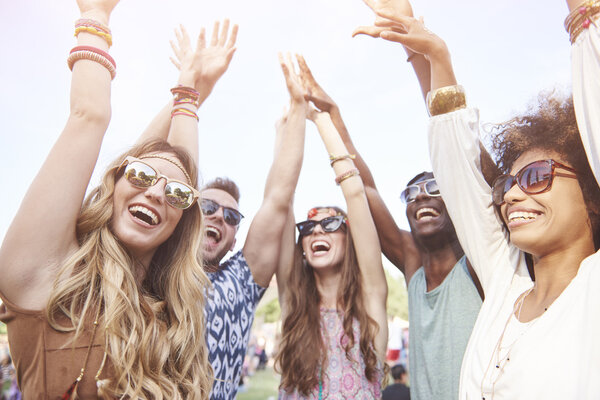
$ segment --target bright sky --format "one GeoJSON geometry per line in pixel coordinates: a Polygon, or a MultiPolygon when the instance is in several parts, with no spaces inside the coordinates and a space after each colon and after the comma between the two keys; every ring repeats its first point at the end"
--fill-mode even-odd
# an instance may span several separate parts
{"type": "MultiPolygon", "coordinates": [[[[121,0],[110,19],[115,44],[110,50],[118,65],[112,93],[113,119],[106,135],[97,170],[102,171],[107,162],[130,145],[170,97],[169,89],[176,83],[178,73],[169,60],[174,27],[181,22],[195,38],[201,26],[212,27],[213,20],[227,18],[240,25],[236,53],[230,67],[200,111],[200,167],[205,180],[227,175],[241,186],[241,212],[251,218],[261,205],[264,184],[272,158],[274,123],[289,100],[277,59],[278,50],[303,53],[318,82],[338,103],[356,145],[370,167],[386,203],[401,227],[407,227],[405,209],[397,196],[413,175],[430,167],[426,142],[427,116],[414,74],[400,45],[366,37],[351,38],[353,28],[373,22],[373,15],[361,0],[201,0],[121,0]]],[[[483,122],[501,122],[521,110],[543,89],[570,86],[570,44],[562,23],[568,11],[564,1],[525,2],[516,0],[494,1],[459,0],[455,1],[430,0],[414,2],[415,16],[424,15],[427,26],[445,39],[451,51],[458,80],[467,90],[469,103],[480,108],[483,122]]],[[[79,17],[75,1],[0,0],[0,45],[2,49],[0,106],[4,131],[0,136],[0,162],[3,184],[0,218],[0,237],[2,239],[29,185],[67,120],[70,73],[65,62],[69,51],[75,44],[73,22],[79,17]]],[[[304,220],[307,210],[316,205],[345,205],[328,162],[328,156],[313,127],[309,122],[304,165],[296,194],[296,220],[304,220]]],[[[246,217],[239,231],[238,248],[242,244],[251,219],[246,217]]],[[[91,183],[96,185],[100,174],[96,174],[91,183]]]]}

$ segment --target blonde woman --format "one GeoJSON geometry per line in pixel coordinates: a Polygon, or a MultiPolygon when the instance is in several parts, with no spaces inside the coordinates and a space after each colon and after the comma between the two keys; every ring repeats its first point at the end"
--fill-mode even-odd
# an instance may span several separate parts
{"type": "Polygon", "coordinates": [[[197,140],[196,110],[200,95],[190,89],[196,77],[192,63],[182,63],[168,141],[160,140],[139,144],[114,160],[102,178],[101,184],[84,197],[110,118],[110,84],[115,72],[114,62],[107,52],[112,39],[108,25],[110,15],[119,0],[77,0],[82,16],[76,23],[77,47],[71,52],[68,62],[73,71],[71,89],[71,111],[65,127],[28,191],[6,235],[0,251],[0,295],[4,304],[0,307],[0,319],[7,324],[11,350],[24,398],[98,398],[207,399],[213,382],[204,339],[203,292],[208,282],[202,268],[202,215],[198,206],[196,155],[176,146],[197,140]]]}

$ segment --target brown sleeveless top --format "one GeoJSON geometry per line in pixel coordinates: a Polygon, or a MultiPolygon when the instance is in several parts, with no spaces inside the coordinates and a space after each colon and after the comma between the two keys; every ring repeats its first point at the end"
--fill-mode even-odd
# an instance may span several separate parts
{"type": "MultiPolygon", "coordinates": [[[[18,383],[24,399],[60,399],[80,374],[91,340],[94,321],[90,321],[89,327],[85,329],[75,343],[72,343],[73,332],[60,332],[52,328],[47,321],[44,310],[37,311],[23,309],[13,304],[0,294],[0,299],[4,303],[0,305],[0,321],[6,323],[11,355],[17,373],[18,383]]],[[[78,399],[98,399],[95,377],[101,365],[104,354],[104,331],[100,325],[96,332],[83,378],[77,389],[78,399]]],[[[105,379],[110,368],[107,360],[99,379],[105,379]]]]}

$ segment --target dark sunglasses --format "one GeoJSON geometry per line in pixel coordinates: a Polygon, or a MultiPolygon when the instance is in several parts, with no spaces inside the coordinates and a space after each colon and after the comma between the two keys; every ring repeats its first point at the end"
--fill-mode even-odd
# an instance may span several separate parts
{"type": "Polygon", "coordinates": [[[566,174],[554,171],[557,168],[561,168],[576,174],[576,170],[549,158],[548,160],[539,160],[531,163],[525,166],[514,175],[506,174],[499,176],[494,182],[492,189],[492,198],[495,205],[499,206],[503,204],[505,194],[516,184],[525,194],[539,194],[550,190],[555,176],[559,176],[571,178],[577,178],[577,175],[566,174]]]}
{"type": "Polygon", "coordinates": [[[186,209],[192,206],[200,194],[197,190],[188,184],[178,180],[171,179],[164,175],[148,164],[132,156],[127,156],[120,168],[124,168],[124,177],[134,186],[140,188],[147,188],[157,184],[159,180],[163,178],[167,181],[164,188],[164,192],[167,204],[178,209],[186,209]]]}
{"type": "Polygon", "coordinates": [[[437,197],[441,196],[437,183],[435,179],[430,179],[421,181],[416,184],[411,185],[407,186],[405,190],[402,191],[400,198],[403,203],[408,204],[415,201],[420,192],[422,191],[431,197],[437,197]],[[421,190],[421,183],[423,188],[421,190]]]}
{"type": "Polygon", "coordinates": [[[345,224],[346,220],[345,216],[339,215],[341,216],[333,216],[325,218],[319,221],[315,220],[308,220],[295,224],[298,229],[300,236],[306,236],[312,234],[316,225],[321,225],[323,231],[328,232],[333,232],[339,229],[343,225],[345,224]]]}
{"type": "Polygon", "coordinates": [[[204,215],[211,215],[217,212],[221,208],[223,208],[223,218],[226,223],[232,226],[237,226],[240,222],[243,217],[244,217],[239,211],[229,207],[222,206],[214,201],[207,199],[202,199],[200,205],[202,211],[204,215]]]}

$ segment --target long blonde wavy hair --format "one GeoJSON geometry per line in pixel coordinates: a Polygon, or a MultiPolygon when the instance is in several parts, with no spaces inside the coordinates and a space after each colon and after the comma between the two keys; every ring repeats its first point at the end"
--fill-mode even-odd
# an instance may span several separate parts
{"type": "MultiPolygon", "coordinates": [[[[276,357],[276,367],[281,376],[280,387],[289,393],[297,389],[301,395],[308,396],[319,383],[319,373],[321,366],[327,364],[327,348],[321,337],[320,306],[321,296],[317,287],[313,270],[303,257],[302,236],[299,236],[294,253],[294,263],[287,286],[286,307],[288,312],[283,321],[279,350],[276,357]]],[[[377,355],[374,349],[374,339],[378,330],[378,323],[368,315],[364,302],[361,275],[350,231],[350,225],[346,225],[346,244],[341,281],[337,295],[337,305],[343,316],[343,324],[344,335],[348,340],[344,346],[342,341],[338,344],[344,348],[347,358],[353,361],[350,352],[355,344],[352,323],[355,318],[359,323],[360,329],[359,348],[365,364],[365,375],[369,381],[374,382],[377,377],[377,355]]],[[[346,216],[345,212],[337,207],[317,207],[317,209],[327,208],[335,210],[338,214],[346,216]]]]}
{"type": "Polygon", "coordinates": [[[195,184],[198,179],[198,170],[184,149],[170,146],[166,141],[157,140],[137,145],[114,161],[103,176],[101,184],[86,197],[77,224],[77,237],[79,248],[65,263],[60,270],[46,310],[48,320],[53,328],[66,332],[75,332],[76,338],[100,310],[100,326],[104,327],[106,354],[111,364],[111,377],[103,382],[98,392],[102,398],[163,399],[207,399],[211,388],[213,375],[205,342],[204,289],[209,283],[202,266],[202,240],[203,236],[202,215],[197,204],[185,210],[173,233],[156,251],[141,286],[137,284],[134,276],[136,261],[111,230],[110,225],[113,214],[113,195],[116,182],[122,175],[119,167],[127,155],[138,157],[151,153],[164,152],[173,154],[179,159],[195,184]],[[65,316],[72,322],[66,326],[62,322],[65,316]]]}

